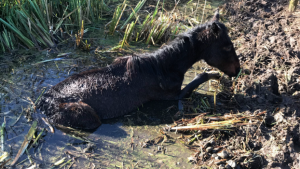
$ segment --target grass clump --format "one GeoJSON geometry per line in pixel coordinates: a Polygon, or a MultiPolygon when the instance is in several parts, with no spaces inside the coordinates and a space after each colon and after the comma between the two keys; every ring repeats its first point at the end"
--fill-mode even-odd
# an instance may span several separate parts
{"type": "MultiPolygon", "coordinates": [[[[162,44],[174,38],[179,32],[186,30],[187,27],[183,27],[180,21],[185,19],[175,12],[176,4],[173,10],[169,12],[167,11],[163,12],[164,1],[162,2],[158,1],[153,12],[147,15],[143,15],[145,14],[139,11],[143,6],[145,4],[145,0],[143,0],[138,3],[134,9],[128,5],[130,9],[126,10],[132,10],[132,11],[128,18],[122,23],[116,22],[117,18],[114,17],[110,23],[110,28],[109,32],[114,32],[117,28],[120,32],[124,32],[123,40],[120,43],[120,47],[124,47],[125,44],[129,45],[129,42],[133,40],[138,41],[144,42],[147,44],[157,45],[158,44],[162,44]],[[135,22],[127,23],[134,18],[132,17],[136,18],[135,22]],[[162,8],[158,8],[160,3],[162,3],[162,8]],[[139,18],[143,18],[141,23],[139,18]]],[[[120,13],[121,10],[118,7],[115,11],[115,14],[120,13]]],[[[118,20],[120,20],[121,15],[113,15],[119,17],[118,20]]],[[[126,9],[121,9],[124,11],[126,9]]]]}
{"type": "Polygon", "coordinates": [[[39,48],[37,49],[55,47],[57,42],[61,41],[62,37],[58,34],[64,32],[70,34],[74,31],[80,30],[82,23],[89,24],[99,21],[105,13],[109,13],[111,10],[107,4],[108,0],[51,0],[53,1],[45,0],[19,0],[17,1],[5,0],[0,2],[0,22],[2,26],[0,29],[0,52],[10,52],[20,47],[25,48],[39,48]]]}

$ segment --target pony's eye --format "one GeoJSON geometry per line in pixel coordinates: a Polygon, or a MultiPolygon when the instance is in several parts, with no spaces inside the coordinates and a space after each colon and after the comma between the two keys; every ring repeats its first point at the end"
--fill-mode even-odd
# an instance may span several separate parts
{"type": "Polygon", "coordinates": [[[230,51],[232,49],[232,45],[228,45],[228,46],[222,48],[226,51],[230,51]]]}

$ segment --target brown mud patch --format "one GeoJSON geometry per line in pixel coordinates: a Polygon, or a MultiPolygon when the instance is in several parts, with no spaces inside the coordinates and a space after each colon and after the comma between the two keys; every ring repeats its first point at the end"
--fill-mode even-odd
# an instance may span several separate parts
{"type": "MultiPolygon", "coordinates": [[[[196,152],[188,159],[195,163],[201,168],[300,168],[300,108],[299,104],[300,92],[300,64],[299,60],[300,56],[300,13],[298,7],[295,13],[291,13],[287,12],[288,4],[287,0],[276,1],[258,0],[247,0],[245,1],[231,1],[227,3],[219,8],[235,46],[238,55],[239,55],[243,71],[233,86],[233,82],[224,78],[221,80],[220,87],[224,90],[217,94],[217,107],[214,116],[222,117],[229,114],[241,114],[244,116],[250,116],[263,115],[263,119],[257,124],[251,124],[250,120],[248,125],[242,126],[227,130],[188,131],[182,132],[191,135],[185,139],[188,144],[191,139],[197,140],[187,146],[196,152]]],[[[191,98],[185,101],[185,114],[202,113],[206,111],[213,112],[212,110],[197,109],[197,106],[203,97],[195,93],[191,98]]],[[[210,105],[214,105],[214,98],[211,96],[206,96],[210,105]]],[[[185,118],[191,118],[196,116],[185,115],[185,118]]],[[[176,127],[184,124],[175,123],[176,127]]]]}

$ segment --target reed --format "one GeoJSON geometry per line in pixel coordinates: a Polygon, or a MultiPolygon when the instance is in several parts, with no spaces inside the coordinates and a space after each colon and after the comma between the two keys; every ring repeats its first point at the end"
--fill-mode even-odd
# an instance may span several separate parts
{"type": "Polygon", "coordinates": [[[69,32],[70,30],[76,32],[81,29],[83,21],[87,25],[101,20],[104,14],[111,11],[107,4],[108,0],[30,0],[19,0],[17,1],[5,0],[0,1],[0,22],[2,26],[0,28],[0,52],[10,52],[22,46],[28,48],[47,48],[56,46],[56,43],[61,40],[60,34],[64,31],[69,32]]]}
{"type": "MultiPolygon", "coordinates": [[[[119,43],[122,47],[133,39],[154,45],[162,44],[176,37],[178,33],[185,31],[187,27],[180,22],[185,20],[187,16],[176,14],[177,3],[171,12],[164,11],[164,6],[165,2],[158,0],[155,8],[153,12],[146,15],[141,10],[147,0],[140,0],[137,5],[132,6],[125,0],[120,3],[113,1],[114,5],[110,5],[112,0],[23,0],[14,1],[8,0],[2,0],[0,3],[0,23],[5,26],[0,27],[0,52],[11,52],[21,47],[42,49],[56,46],[61,41],[63,41],[67,38],[63,35],[69,35],[74,39],[72,32],[80,32],[83,25],[86,29],[88,25],[100,21],[106,16],[112,16],[112,20],[108,24],[108,34],[113,35],[116,30],[126,37],[119,43]],[[123,20],[123,12],[129,12],[128,17],[123,20]],[[113,6],[116,7],[114,11],[110,8],[113,6]],[[129,26],[126,33],[126,27],[129,26]],[[135,18],[134,22],[131,21],[135,18]]],[[[86,46],[82,40],[77,39],[78,42],[86,46]]],[[[196,20],[194,17],[189,20],[196,20]]]]}
{"type": "Polygon", "coordinates": [[[143,13],[139,12],[146,0],[141,0],[132,11],[128,18],[122,23],[116,22],[118,17],[120,18],[121,8],[116,8],[114,16],[112,20],[108,23],[110,26],[109,31],[111,35],[116,29],[120,32],[124,32],[123,39],[120,43],[120,47],[124,47],[124,45],[130,43],[131,39],[135,39],[135,41],[142,41],[148,44],[154,44],[152,45],[162,44],[176,37],[177,34],[181,32],[186,30],[178,20],[184,20],[184,17],[180,18],[173,10],[169,12],[163,12],[164,0],[162,3],[162,9],[163,10],[159,11],[160,1],[158,1],[153,13],[149,13],[147,16],[143,15],[143,13]],[[133,17],[137,18],[135,22],[128,23],[133,17]],[[138,18],[144,18],[141,23],[138,18]],[[118,24],[122,25],[119,28],[118,24]]]}
{"type": "Polygon", "coordinates": [[[117,7],[115,11],[111,22],[110,21],[109,29],[109,33],[112,35],[116,29],[116,27],[117,27],[121,17],[122,17],[122,15],[127,5],[126,3],[125,5],[126,1],[127,0],[124,0],[124,1],[121,7],[120,5],[118,6],[117,7]]]}
{"type": "Polygon", "coordinates": [[[120,29],[123,29],[126,25],[133,17],[134,15],[137,19],[138,15],[137,14],[142,7],[146,1],[147,0],[143,0],[139,2],[136,7],[135,7],[130,15],[121,27],[120,29]]]}

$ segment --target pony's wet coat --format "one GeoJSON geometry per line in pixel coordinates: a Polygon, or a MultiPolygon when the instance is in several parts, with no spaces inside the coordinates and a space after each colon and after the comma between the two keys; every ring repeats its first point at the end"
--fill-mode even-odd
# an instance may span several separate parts
{"type": "Polygon", "coordinates": [[[100,119],[105,119],[120,116],[128,113],[142,104],[151,100],[179,100],[187,96],[200,84],[208,80],[211,77],[205,73],[197,76],[194,80],[181,91],[181,87],[185,72],[196,62],[202,59],[206,61],[209,65],[216,67],[230,76],[235,76],[239,72],[240,66],[239,61],[227,32],[225,25],[218,22],[218,13],[216,13],[212,21],[194,28],[180,35],[171,42],[155,52],[129,56],[119,58],[112,64],[104,68],[83,72],[72,76],[59,83],[48,90],[43,96],[38,104],[38,108],[54,123],[75,128],[92,129],[101,125],[100,119]]]}

